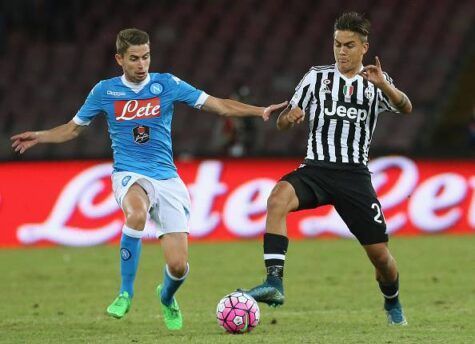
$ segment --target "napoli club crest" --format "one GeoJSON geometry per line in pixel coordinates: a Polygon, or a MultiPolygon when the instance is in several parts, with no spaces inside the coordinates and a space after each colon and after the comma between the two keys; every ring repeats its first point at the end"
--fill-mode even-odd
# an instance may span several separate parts
{"type": "Polygon", "coordinates": [[[126,248],[122,248],[120,249],[120,253],[122,260],[128,261],[131,257],[131,252],[126,248]]]}
{"type": "Polygon", "coordinates": [[[149,141],[150,137],[150,127],[142,125],[138,126],[133,129],[134,142],[139,144],[143,144],[149,141]]]}
{"type": "Polygon", "coordinates": [[[125,176],[122,180],[121,182],[124,187],[127,185],[131,178],[131,176],[125,176]]]}
{"type": "Polygon", "coordinates": [[[150,92],[155,95],[157,95],[161,94],[163,90],[163,86],[159,83],[152,83],[150,87],[150,92]]]}

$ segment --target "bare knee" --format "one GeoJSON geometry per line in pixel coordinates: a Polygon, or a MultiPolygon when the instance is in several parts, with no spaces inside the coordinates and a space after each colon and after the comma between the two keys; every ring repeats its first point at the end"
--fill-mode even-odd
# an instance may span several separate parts
{"type": "Polygon", "coordinates": [[[292,205],[292,196],[294,194],[292,189],[292,193],[288,190],[286,190],[286,187],[278,184],[272,191],[267,201],[267,207],[268,215],[282,216],[286,216],[295,206],[292,205]]]}
{"type": "Polygon", "coordinates": [[[285,200],[284,200],[276,194],[271,194],[267,201],[267,209],[268,213],[283,215],[287,214],[286,209],[286,204],[285,200]]]}
{"type": "Polygon", "coordinates": [[[147,213],[145,210],[141,209],[136,210],[138,209],[126,213],[126,222],[127,226],[136,230],[142,230],[144,229],[147,218],[147,213]]]}
{"type": "Polygon", "coordinates": [[[384,271],[388,269],[391,264],[393,259],[391,255],[388,250],[382,250],[375,253],[372,253],[369,257],[376,269],[384,271]]]}
{"type": "Polygon", "coordinates": [[[186,260],[179,259],[175,259],[167,263],[169,273],[174,277],[176,278],[180,278],[184,276],[187,272],[188,266],[186,260]]]}

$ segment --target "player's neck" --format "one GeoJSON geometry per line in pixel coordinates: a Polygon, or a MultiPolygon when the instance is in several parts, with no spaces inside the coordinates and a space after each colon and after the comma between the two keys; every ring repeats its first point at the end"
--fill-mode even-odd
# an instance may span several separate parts
{"type": "Polygon", "coordinates": [[[133,91],[137,93],[139,92],[143,89],[145,85],[149,83],[150,79],[150,74],[147,74],[147,77],[142,81],[138,83],[136,83],[129,81],[126,77],[124,73],[121,77],[122,83],[126,86],[133,90],[133,91]]]}
{"type": "Polygon", "coordinates": [[[344,76],[345,78],[350,79],[354,77],[363,69],[363,65],[361,64],[357,66],[357,67],[350,70],[344,70],[340,69],[340,67],[337,63],[337,68],[340,74],[344,76]]]}
{"type": "Polygon", "coordinates": [[[137,86],[142,85],[148,83],[150,79],[150,76],[147,72],[147,75],[145,79],[141,81],[138,81],[130,80],[125,73],[121,76],[121,79],[128,84],[134,85],[137,86]]]}

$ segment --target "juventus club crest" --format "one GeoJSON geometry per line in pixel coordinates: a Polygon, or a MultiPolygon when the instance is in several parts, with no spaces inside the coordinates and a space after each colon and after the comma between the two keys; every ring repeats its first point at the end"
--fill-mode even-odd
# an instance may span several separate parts
{"type": "Polygon", "coordinates": [[[369,87],[365,89],[364,94],[365,96],[368,100],[372,100],[374,96],[373,89],[369,87]]]}

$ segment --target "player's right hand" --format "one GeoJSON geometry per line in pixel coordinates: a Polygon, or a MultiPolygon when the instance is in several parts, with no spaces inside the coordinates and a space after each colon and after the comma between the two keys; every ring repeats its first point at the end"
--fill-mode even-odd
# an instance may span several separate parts
{"type": "Polygon", "coordinates": [[[292,109],[287,113],[286,117],[289,123],[295,124],[299,124],[303,122],[305,115],[304,117],[304,113],[300,108],[296,107],[297,108],[292,109]]]}
{"type": "Polygon", "coordinates": [[[38,133],[36,132],[26,132],[19,134],[15,135],[10,138],[13,142],[12,144],[12,148],[14,148],[15,152],[20,152],[18,153],[22,154],[28,149],[39,143],[38,137],[38,133]]]}

